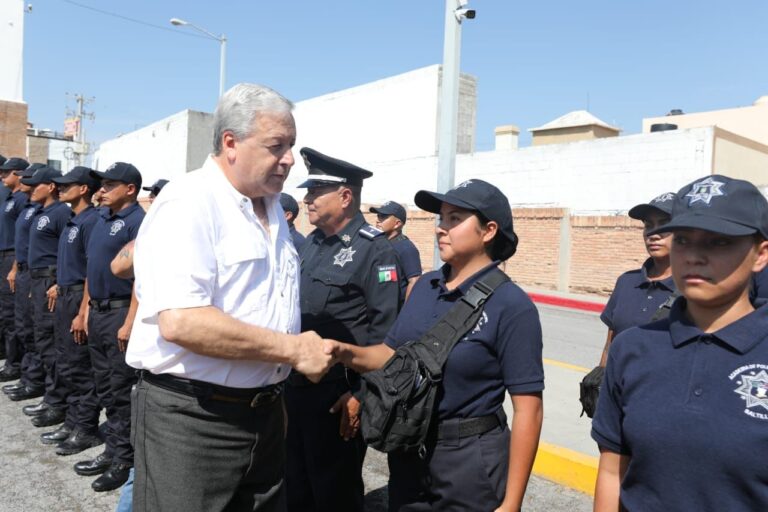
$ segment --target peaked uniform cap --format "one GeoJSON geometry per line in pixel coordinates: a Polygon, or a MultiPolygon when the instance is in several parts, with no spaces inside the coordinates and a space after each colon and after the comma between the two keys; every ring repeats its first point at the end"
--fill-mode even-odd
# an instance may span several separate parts
{"type": "Polygon", "coordinates": [[[339,185],[344,184],[356,186],[362,186],[364,180],[372,176],[372,172],[345,161],[325,155],[311,148],[305,147],[299,151],[302,157],[308,170],[309,175],[307,180],[298,186],[298,188],[308,188],[329,185],[339,185]]]}

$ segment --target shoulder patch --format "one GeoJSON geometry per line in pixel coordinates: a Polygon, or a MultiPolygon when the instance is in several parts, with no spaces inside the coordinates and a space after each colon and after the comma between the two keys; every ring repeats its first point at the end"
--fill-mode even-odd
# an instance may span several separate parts
{"type": "Polygon", "coordinates": [[[359,234],[365,238],[371,240],[375,239],[375,238],[384,234],[384,232],[370,225],[365,225],[359,230],[359,234]]]}

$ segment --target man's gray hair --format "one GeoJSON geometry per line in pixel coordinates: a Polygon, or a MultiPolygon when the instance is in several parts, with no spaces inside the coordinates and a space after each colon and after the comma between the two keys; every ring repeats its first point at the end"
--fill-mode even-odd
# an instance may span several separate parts
{"type": "Polygon", "coordinates": [[[237,140],[242,140],[252,135],[255,121],[257,116],[264,113],[288,114],[294,109],[293,103],[272,89],[258,84],[241,83],[236,85],[227,91],[219,100],[214,115],[214,155],[220,155],[222,148],[222,138],[226,131],[232,132],[237,140]]]}

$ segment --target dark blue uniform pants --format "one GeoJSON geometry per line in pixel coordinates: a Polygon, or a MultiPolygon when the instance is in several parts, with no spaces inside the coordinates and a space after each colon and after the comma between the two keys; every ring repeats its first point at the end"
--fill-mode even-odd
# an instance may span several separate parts
{"type": "Polygon", "coordinates": [[[365,454],[365,446],[360,435],[349,441],[344,441],[339,434],[340,413],[330,414],[329,410],[340,396],[349,390],[345,379],[302,386],[286,385],[286,405],[288,416],[286,482],[289,512],[301,512],[362,511],[364,490],[362,475],[362,467],[365,454]]]}
{"type": "Polygon", "coordinates": [[[66,399],[68,391],[57,374],[56,359],[56,349],[54,335],[54,313],[49,310],[48,305],[47,291],[55,282],[53,277],[31,277],[31,291],[32,311],[34,322],[34,333],[35,345],[40,356],[45,374],[45,391],[44,402],[53,408],[62,409],[67,407],[66,399]]]}
{"type": "Polygon", "coordinates": [[[137,380],[136,371],[125,363],[125,354],[118,349],[117,333],[125,321],[128,311],[128,306],[100,312],[91,307],[88,320],[89,332],[88,342],[95,381],[95,390],[100,406],[106,409],[107,419],[107,427],[106,452],[113,456],[113,463],[133,464],[133,449],[130,442],[130,430],[131,414],[130,407],[131,389],[137,380]]]}
{"type": "Polygon", "coordinates": [[[14,250],[0,252],[0,340],[4,343],[0,352],[5,353],[6,360],[5,365],[10,370],[18,370],[20,367],[21,359],[23,355],[23,347],[19,345],[18,341],[15,335],[14,310],[14,295],[11,291],[10,286],[7,280],[7,275],[12,269],[15,256],[14,250]]]}
{"type": "Polygon", "coordinates": [[[389,486],[389,512],[426,512],[433,511],[450,512],[493,511],[502,503],[505,493],[508,466],[510,431],[505,424],[483,434],[463,438],[445,439],[433,443],[425,459],[421,459],[416,452],[388,454],[390,475],[389,486]]]}
{"type": "Polygon", "coordinates": [[[74,291],[66,287],[60,287],[55,309],[56,361],[57,370],[59,377],[69,391],[67,398],[67,411],[65,423],[68,427],[92,434],[97,433],[100,409],[99,402],[94,389],[94,377],[89,348],[87,344],[80,345],[75,343],[73,334],[70,330],[73,319],[77,316],[84,293],[82,290],[74,291]]]}
{"type": "Polygon", "coordinates": [[[45,385],[45,373],[40,356],[35,345],[35,341],[33,325],[32,303],[30,297],[31,278],[29,270],[26,268],[17,272],[15,284],[14,304],[15,308],[15,335],[24,348],[24,353],[21,363],[21,382],[28,387],[39,389],[45,385]]]}

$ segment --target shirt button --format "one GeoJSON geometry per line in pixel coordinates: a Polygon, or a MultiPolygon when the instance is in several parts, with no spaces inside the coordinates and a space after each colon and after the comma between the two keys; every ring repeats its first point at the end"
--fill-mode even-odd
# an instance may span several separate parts
{"type": "Polygon", "coordinates": [[[641,309],[643,310],[641,311],[646,312],[647,311],[647,307],[645,307],[641,309]]]}
{"type": "Polygon", "coordinates": [[[694,390],[694,395],[698,397],[702,395],[703,392],[701,388],[698,388],[694,390]]]}
{"type": "Polygon", "coordinates": [[[648,296],[647,297],[648,300],[652,300],[654,298],[650,295],[648,296]]]}
{"type": "Polygon", "coordinates": [[[710,336],[708,335],[704,335],[701,337],[701,341],[706,344],[711,344],[712,341],[710,336]]]}

